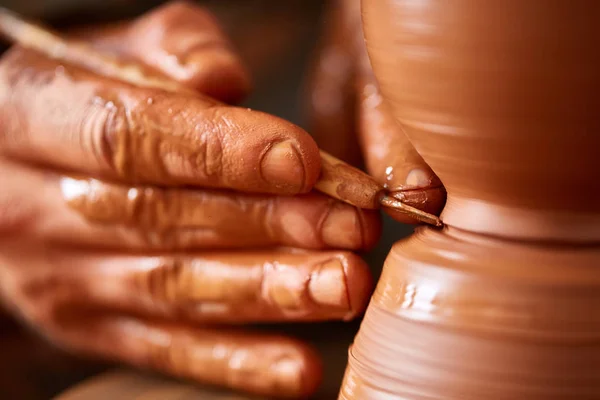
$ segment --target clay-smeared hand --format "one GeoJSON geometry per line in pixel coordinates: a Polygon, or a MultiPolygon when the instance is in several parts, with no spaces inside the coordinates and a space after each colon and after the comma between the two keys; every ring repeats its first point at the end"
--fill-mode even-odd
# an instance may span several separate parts
{"type": "MultiPolygon", "coordinates": [[[[312,121],[311,132],[322,149],[339,158],[356,165],[364,161],[367,171],[397,199],[409,205],[438,216],[445,202],[445,191],[440,181],[408,140],[401,127],[388,110],[387,105],[381,95],[369,61],[364,40],[360,10],[360,0],[332,0],[325,22],[325,29],[315,65],[311,71],[308,104],[312,121]]],[[[385,209],[390,215],[401,222],[412,223],[418,222],[403,213],[385,209]]]]}
{"type": "Polygon", "coordinates": [[[161,8],[131,24],[91,34],[85,39],[106,51],[134,59],[199,91],[198,95],[175,94],[140,88],[15,47],[0,62],[0,294],[15,312],[61,346],[197,380],[267,395],[302,397],[314,390],[320,378],[319,359],[309,347],[292,339],[211,328],[250,322],[309,321],[352,318],[364,310],[372,282],[363,260],[348,251],[368,248],[378,239],[378,217],[311,191],[320,171],[318,147],[306,132],[287,122],[267,114],[226,105],[226,101],[241,98],[249,88],[247,76],[212,17],[186,2],[161,8]]]}

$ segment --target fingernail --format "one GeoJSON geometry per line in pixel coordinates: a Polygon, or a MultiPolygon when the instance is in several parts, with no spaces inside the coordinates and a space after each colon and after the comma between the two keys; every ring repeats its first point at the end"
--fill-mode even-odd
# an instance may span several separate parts
{"type": "Polygon", "coordinates": [[[408,173],[406,177],[405,182],[404,189],[421,188],[427,188],[431,186],[434,180],[435,175],[431,171],[427,171],[419,168],[415,168],[408,173]]]}
{"type": "Polygon", "coordinates": [[[274,376],[277,388],[283,392],[281,393],[288,393],[293,394],[300,393],[302,389],[303,363],[292,358],[283,358],[276,362],[273,366],[271,370],[274,376]]]}
{"type": "Polygon", "coordinates": [[[344,267],[339,259],[332,259],[322,264],[311,276],[309,284],[309,292],[313,301],[321,305],[345,309],[349,309],[349,304],[347,282],[344,267]]]}
{"type": "Polygon", "coordinates": [[[292,194],[300,192],[304,186],[305,175],[304,166],[297,150],[290,141],[285,141],[272,146],[263,158],[261,165],[261,170],[263,178],[277,189],[284,190],[292,194]]]}
{"type": "Polygon", "coordinates": [[[362,229],[358,212],[354,207],[340,203],[335,203],[322,225],[322,240],[327,246],[336,248],[353,249],[358,249],[362,247],[362,229]]]}

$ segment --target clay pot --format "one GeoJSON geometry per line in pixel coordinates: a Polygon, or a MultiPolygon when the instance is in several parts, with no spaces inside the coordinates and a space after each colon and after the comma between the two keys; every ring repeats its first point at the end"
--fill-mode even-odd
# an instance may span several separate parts
{"type": "Polygon", "coordinates": [[[600,58],[596,49],[600,39],[600,2],[589,0],[363,0],[363,19],[370,58],[382,91],[410,140],[445,185],[449,197],[442,218],[447,225],[442,231],[421,227],[414,236],[395,244],[385,264],[383,273],[352,349],[340,399],[475,400],[600,399],[600,314],[600,195],[600,58]]]}
{"type": "Polygon", "coordinates": [[[390,102],[395,116],[418,151],[442,180],[448,192],[448,201],[442,218],[447,224],[471,231],[507,237],[540,240],[600,240],[600,117],[600,57],[598,52],[600,3],[589,0],[562,1],[558,0],[443,0],[365,0],[363,4],[363,18],[369,54],[382,91],[390,102]]]}

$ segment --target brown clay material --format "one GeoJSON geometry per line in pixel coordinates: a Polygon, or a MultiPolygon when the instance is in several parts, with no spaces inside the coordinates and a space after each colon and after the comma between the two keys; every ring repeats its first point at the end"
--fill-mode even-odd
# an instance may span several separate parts
{"type": "Polygon", "coordinates": [[[445,223],[468,230],[507,237],[539,240],[600,241],[600,226],[597,213],[600,202],[600,181],[597,177],[597,141],[595,133],[600,127],[595,110],[600,108],[598,68],[599,61],[595,50],[594,21],[600,9],[600,4],[581,0],[568,5],[561,2],[531,1],[474,2],[467,0],[422,3],[402,0],[363,1],[363,14],[367,43],[374,71],[385,99],[390,103],[392,113],[419,153],[440,178],[448,192],[448,204],[442,217],[445,223]]]}
{"type": "Polygon", "coordinates": [[[442,214],[445,229],[419,228],[414,236],[395,244],[385,263],[383,272],[349,356],[349,362],[339,399],[344,400],[400,399],[405,400],[547,400],[600,398],[600,281],[597,268],[600,263],[600,181],[596,150],[600,145],[596,112],[600,105],[600,59],[595,51],[600,4],[590,1],[561,2],[545,1],[482,1],[454,0],[431,2],[402,0],[362,1],[362,11],[369,54],[382,94],[410,141],[447,188],[448,202],[442,214]]]}
{"type": "Polygon", "coordinates": [[[349,356],[349,366],[340,399],[380,399],[391,393],[402,399],[570,399],[597,398],[600,391],[600,319],[596,311],[600,306],[600,280],[596,271],[600,254],[600,247],[536,245],[489,238],[448,227],[443,231],[421,228],[415,235],[395,245],[385,263],[383,273],[349,356]]]}

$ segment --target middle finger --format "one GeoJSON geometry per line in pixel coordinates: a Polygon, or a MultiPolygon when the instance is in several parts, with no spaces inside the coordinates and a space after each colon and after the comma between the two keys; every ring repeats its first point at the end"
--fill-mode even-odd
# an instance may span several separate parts
{"type": "Polygon", "coordinates": [[[366,249],[372,247],[379,237],[380,224],[377,212],[361,210],[317,193],[293,197],[284,197],[243,194],[223,191],[143,186],[128,186],[86,178],[63,177],[13,162],[0,160],[3,173],[0,177],[0,185],[13,198],[1,201],[18,204],[32,215],[23,229],[26,234],[57,243],[139,251],[148,250],[239,248],[262,246],[288,246],[317,249],[321,248],[366,249]]]}

